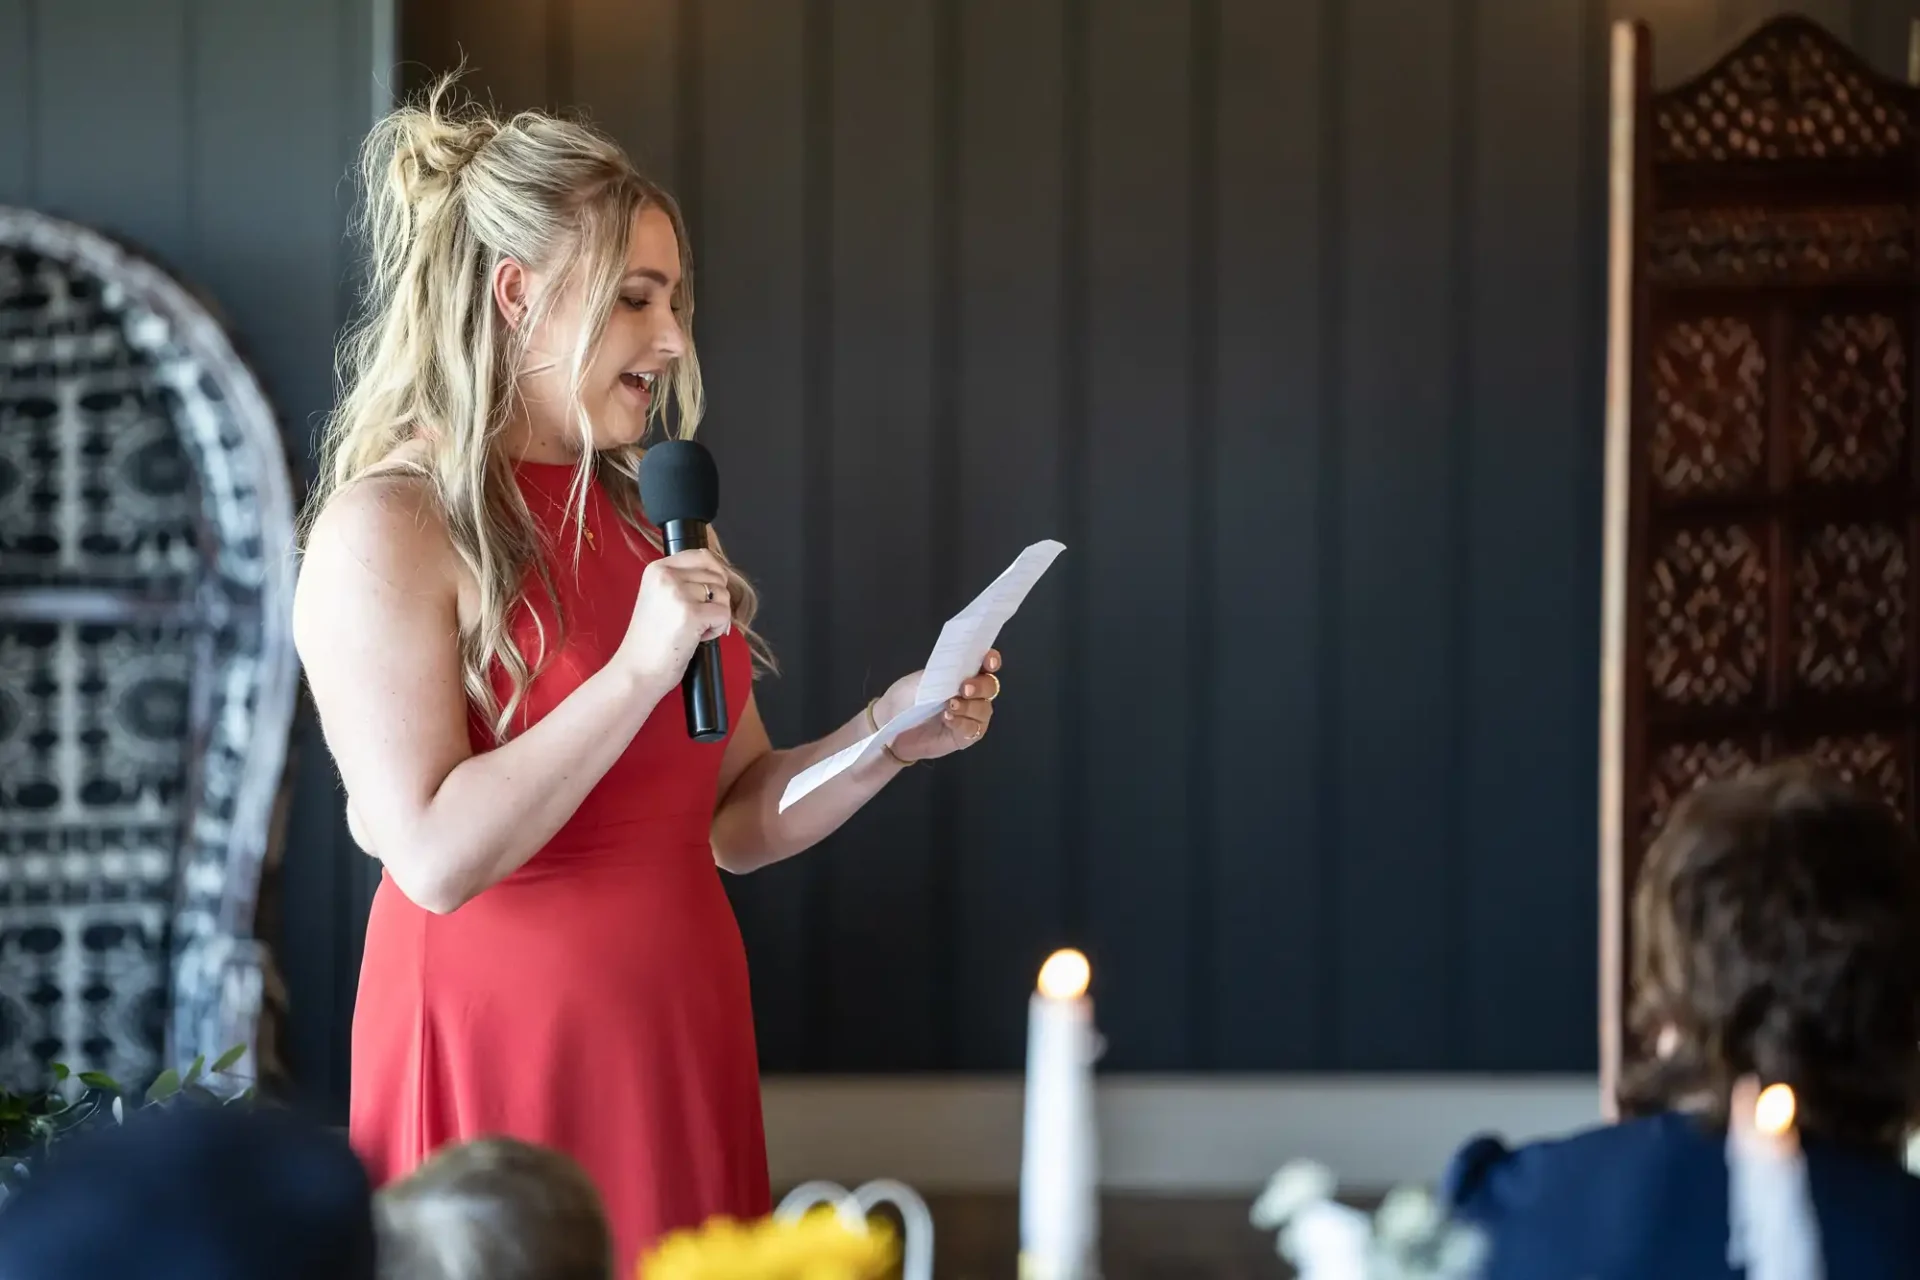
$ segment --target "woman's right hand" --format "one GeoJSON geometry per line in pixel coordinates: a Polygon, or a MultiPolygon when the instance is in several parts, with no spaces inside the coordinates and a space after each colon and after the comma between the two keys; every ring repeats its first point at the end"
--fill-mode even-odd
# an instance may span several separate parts
{"type": "Polygon", "coordinates": [[[690,550],[653,561],[644,569],[632,619],[616,659],[646,687],[663,695],[680,682],[698,644],[725,634],[731,627],[731,603],[724,566],[709,550],[690,550]]]}

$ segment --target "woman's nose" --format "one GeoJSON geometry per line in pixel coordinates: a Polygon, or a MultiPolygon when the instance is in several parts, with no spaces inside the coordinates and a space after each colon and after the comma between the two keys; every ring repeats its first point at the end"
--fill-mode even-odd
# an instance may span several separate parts
{"type": "Polygon", "coordinates": [[[654,345],[657,353],[666,358],[677,358],[683,354],[686,346],[685,336],[677,318],[664,321],[659,327],[654,338],[654,345]]]}

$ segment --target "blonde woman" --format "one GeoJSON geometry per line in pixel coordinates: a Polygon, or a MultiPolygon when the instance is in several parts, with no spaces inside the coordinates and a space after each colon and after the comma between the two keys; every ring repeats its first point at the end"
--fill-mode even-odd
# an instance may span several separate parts
{"type": "Polygon", "coordinates": [[[296,637],[359,843],[385,864],[370,917],[354,1024],[351,1137],[380,1183],[405,1174],[441,1144],[496,1132],[551,1146],[576,1158],[603,1192],[622,1268],[661,1234],[715,1214],[762,1214],[768,1194],[747,971],[741,940],[715,868],[744,873],[809,848],[845,821],[904,768],[972,745],[987,731],[998,654],[946,709],[870,766],[844,774],[783,815],[776,803],[789,778],[911,702],[918,673],[902,678],[822,741],[774,751],[752,699],[754,593],[718,549],[667,556],[636,508],[635,477],[643,437],[664,418],[685,436],[701,417],[686,238],[675,204],[607,141],[579,125],[533,113],[502,120],[451,102],[444,82],[423,104],[397,111],[374,130],[362,159],[373,284],[366,321],[344,345],[344,396],[329,424],[296,605],[296,637]],[[719,639],[733,735],[722,744],[690,741],[676,689],[697,643],[719,639]]]}

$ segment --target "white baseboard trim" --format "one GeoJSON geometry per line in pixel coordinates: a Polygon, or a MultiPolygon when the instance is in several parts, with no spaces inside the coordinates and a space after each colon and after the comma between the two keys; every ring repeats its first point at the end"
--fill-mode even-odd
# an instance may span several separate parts
{"type": "MultiPolygon", "coordinates": [[[[1516,1142],[1592,1125],[1601,1119],[1597,1076],[1321,1076],[1109,1078],[1098,1085],[1102,1185],[1113,1192],[1249,1195],[1289,1158],[1310,1157],[1328,1165],[1348,1191],[1376,1192],[1398,1184],[1434,1181],[1457,1146],[1477,1132],[1494,1131],[1516,1142]]],[[[935,1077],[769,1077],[763,1086],[771,1173],[776,1189],[820,1177],[851,1186],[874,1177],[896,1177],[923,1191],[1010,1191],[1018,1186],[1023,1092],[1019,1077],[939,1076],[935,1077]]]]}

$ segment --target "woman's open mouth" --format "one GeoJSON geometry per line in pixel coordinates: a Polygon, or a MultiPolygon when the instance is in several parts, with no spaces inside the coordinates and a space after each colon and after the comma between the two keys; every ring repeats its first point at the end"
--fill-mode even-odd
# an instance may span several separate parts
{"type": "Polygon", "coordinates": [[[657,376],[655,372],[630,372],[623,373],[620,377],[620,382],[630,396],[634,397],[643,408],[649,406],[657,376]]]}

